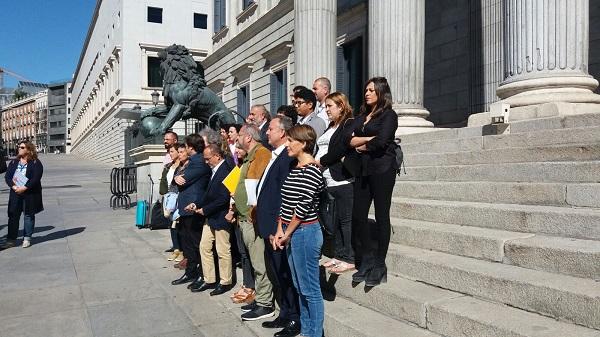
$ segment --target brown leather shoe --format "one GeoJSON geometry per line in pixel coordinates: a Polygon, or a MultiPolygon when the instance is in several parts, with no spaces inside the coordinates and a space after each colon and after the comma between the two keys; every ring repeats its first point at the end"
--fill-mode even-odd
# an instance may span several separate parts
{"type": "Polygon", "coordinates": [[[175,266],[173,267],[181,270],[185,270],[187,266],[187,258],[184,258],[182,261],[174,265],[175,266]]]}

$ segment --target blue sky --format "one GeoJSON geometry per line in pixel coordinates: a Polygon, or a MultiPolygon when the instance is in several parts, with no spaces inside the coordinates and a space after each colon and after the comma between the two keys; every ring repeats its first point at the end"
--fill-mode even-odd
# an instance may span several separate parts
{"type": "MultiPolygon", "coordinates": [[[[75,70],[91,17],[97,0],[0,0],[0,67],[6,68],[30,80],[46,83],[55,80],[70,78],[75,70]]],[[[16,86],[16,80],[9,76],[5,76],[5,86],[16,86]]]]}

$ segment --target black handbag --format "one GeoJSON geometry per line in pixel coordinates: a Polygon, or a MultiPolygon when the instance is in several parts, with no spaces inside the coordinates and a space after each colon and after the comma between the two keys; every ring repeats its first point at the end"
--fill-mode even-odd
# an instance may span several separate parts
{"type": "Polygon", "coordinates": [[[327,191],[326,187],[319,195],[319,202],[317,215],[318,215],[320,225],[324,235],[327,236],[333,236],[335,232],[336,210],[334,197],[327,191]]]}
{"type": "Polygon", "coordinates": [[[7,166],[6,162],[3,157],[3,156],[0,155],[0,174],[3,173],[5,173],[7,170],[7,166]]]}
{"type": "Polygon", "coordinates": [[[400,144],[401,140],[399,138],[395,138],[394,146],[395,158],[398,169],[397,170],[397,175],[400,175],[403,167],[404,165],[404,174],[406,174],[405,166],[404,163],[403,152],[400,144]]]}
{"type": "Polygon", "coordinates": [[[167,229],[171,227],[171,223],[170,219],[164,217],[163,206],[161,201],[154,202],[151,212],[150,230],[163,229],[167,229]]]}

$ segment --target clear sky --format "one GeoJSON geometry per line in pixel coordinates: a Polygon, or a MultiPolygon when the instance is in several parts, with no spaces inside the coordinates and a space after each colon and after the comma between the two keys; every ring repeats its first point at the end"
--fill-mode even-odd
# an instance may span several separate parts
{"type": "MultiPolygon", "coordinates": [[[[30,80],[45,83],[56,80],[71,78],[75,70],[95,5],[96,0],[0,0],[0,67],[6,68],[30,80]]],[[[15,87],[17,82],[14,78],[5,75],[5,87],[15,87]]]]}

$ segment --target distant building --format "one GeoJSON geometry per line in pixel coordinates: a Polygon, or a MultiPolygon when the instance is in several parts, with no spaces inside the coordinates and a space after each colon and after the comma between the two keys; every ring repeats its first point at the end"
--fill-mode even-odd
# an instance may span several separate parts
{"type": "Polygon", "coordinates": [[[48,129],[48,99],[47,90],[41,95],[36,95],[35,103],[36,127],[36,139],[35,141],[38,152],[43,153],[47,153],[48,151],[47,147],[48,129]]]}
{"type": "Polygon", "coordinates": [[[48,136],[47,143],[47,148],[48,152],[53,153],[57,152],[66,153],[67,146],[69,110],[68,101],[70,82],[60,82],[56,83],[52,83],[48,85],[48,105],[47,132],[48,136]]]}
{"type": "Polygon", "coordinates": [[[34,95],[31,95],[19,100],[3,106],[1,110],[1,117],[2,139],[10,154],[16,153],[18,142],[22,140],[28,140],[37,145],[38,122],[37,121],[37,101],[43,101],[43,97],[48,94],[45,90],[34,95]]]}
{"type": "Polygon", "coordinates": [[[72,126],[71,131],[72,153],[116,165],[124,165],[126,156],[125,130],[133,121],[116,118],[120,108],[130,108],[138,104],[145,108],[152,106],[151,93],[155,90],[162,91],[162,80],[159,70],[158,51],[174,43],[185,45],[191,52],[197,61],[203,60],[210,51],[212,44],[212,29],[213,19],[210,1],[178,0],[154,0],[150,2],[131,0],[98,0],[92,18],[72,83],[72,126]]]}

